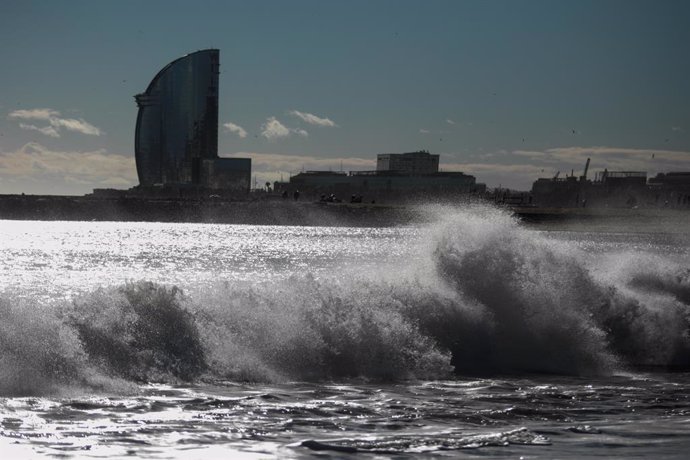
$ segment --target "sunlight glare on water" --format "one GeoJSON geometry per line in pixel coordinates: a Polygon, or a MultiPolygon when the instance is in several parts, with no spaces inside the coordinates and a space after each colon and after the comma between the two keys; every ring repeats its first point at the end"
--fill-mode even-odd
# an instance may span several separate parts
{"type": "Polygon", "coordinates": [[[50,222],[2,221],[0,228],[0,281],[7,288],[25,288],[30,286],[37,291],[45,290],[47,294],[68,296],[80,290],[90,290],[96,287],[118,285],[128,281],[144,279],[184,287],[197,287],[201,284],[240,279],[257,281],[307,272],[314,274],[365,266],[383,261],[392,261],[405,256],[416,233],[415,229],[371,228],[252,226],[240,225],[186,224],[111,222],[50,222]]]}

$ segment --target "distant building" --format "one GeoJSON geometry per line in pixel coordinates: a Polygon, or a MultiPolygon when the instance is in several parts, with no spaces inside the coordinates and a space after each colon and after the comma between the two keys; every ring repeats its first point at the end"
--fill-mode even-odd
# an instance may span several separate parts
{"type": "Polygon", "coordinates": [[[169,186],[188,186],[249,191],[251,168],[251,159],[227,159],[218,157],[218,103],[219,49],[208,49],[192,53],[167,64],[151,81],[145,92],[134,96],[139,109],[136,123],[135,142],[135,158],[140,185],[147,187],[158,185],[169,186]]]}
{"type": "Polygon", "coordinates": [[[690,172],[678,172],[660,173],[654,178],[647,179],[647,173],[643,171],[610,171],[606,170],[597,173],[594,181],[586,180],[586,173],[578,178],[572,174],[564,178],[555,177],[550,179],[541,178],[534,182],[531,193],[534,204],[538,206],[563,208],[582,207],[608,207],[612,208],[655,207],[690,208],[690,172]]]}
{"type": "Polygon", "coordinates": [[[649,179],[648,184],[653,195],[655,205],[659,206],[679,208],[690,208],[690,172],[669,172],[667,173],[659,173],[654,177],[649,179]]]}
{"type": "Polygon", "coordinates": [[[359,171],[351,173],[352,184],[360,193],[391,194],[422,194],[431,195],[449,193],[470,193],[476,191],[476,177],[459,172],[442,172],[422,174],[412,174],[396,171],[359,171]]]}
{"type": "Polygon", "coordinates": [[[647,173],[643,171],[609,171],[605,169],[604,171],[596,174],[595,182],[598,182],[609,188],[616,189],[634,189],[644,187],[647,182],[647,173]]]}
{"type": "Polygon", "coordinates": [[[538,206],[561,208],[586,207],[630,207],[639,206],[648,201],[648,189],[646,185],[646,172],[640,171],[610,171],[606,170],[596,173],[594,182],[586,179],[586,173],[578,177],[573,174],[564,178],[555,177],[551,179],[541,178],[534,182],[531,192],[534,204],[538,206]]]}
{"type": "Polygon", "coordinates": [[[309,198],[334,195],[343,200],[350,200],[353,195],[363,197],[365,201],[396,202],[425,198],[451,198],[463,195],[484,193],[486,189],[485,184],[477,184],[475,177],[461,172],[438,172],[439,155],[432,155],[425,151],[402,154],[387,154],[377,155],[377,171],[354,171],[349,173],[328,171],[311,171],[303,172],[291,177],[289,183],[275,183],[275,190],[298,190],[309,198]]]}
{"type": "Polygon", "coordinates": [[[321,171],[305,171],[297,174],[291,177],[289,183],[292,188],[304,191],[310,190],[321,191],[332,193],[338,190],[348,189],[351,185],[351,180],[349,175],[343,172],[321,171]]]}
{"type": "Polygon", "coordinates": [[[668,188],[674,188],[676,187],[686,189],[690,189],[690,172],[670,172],[666,173],[659,173],[654,177],[649,179],[649,183],[650,185],[668,188]]]}
{"type": "Polygon", "coordinates": [[[427,151],[412,152],[399,154],[391,153],[377,155],[377,166],[376,170],[379,172],[388,171],[395,171],[416,174],[433,174],[439,171],[439,154],[431,154],[427,151]]]}
{"type": "Polygon", "coordinates": [[[585,190],[591,181],[578,180],[575,176],[569,176],[563,178],[555,177],[551,179],[545,178],[539,178],[533,184],[531,192],[534,204],[544,207],[581,207],[583,203],[585,190]]]}

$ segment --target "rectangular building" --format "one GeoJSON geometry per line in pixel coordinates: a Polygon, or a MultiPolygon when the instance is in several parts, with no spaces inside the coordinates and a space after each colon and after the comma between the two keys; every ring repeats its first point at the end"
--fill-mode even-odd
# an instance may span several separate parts
{"type": "Polygon", "coordinates": [[[376,170],[380,172],[391,171],[404,172],[410,174],[433,174],[438,172],[439,168],[439,154],[431,154],[427,151],[412,152],[399,154],[390,153],[377,155],[377,166],[376,170]]]}

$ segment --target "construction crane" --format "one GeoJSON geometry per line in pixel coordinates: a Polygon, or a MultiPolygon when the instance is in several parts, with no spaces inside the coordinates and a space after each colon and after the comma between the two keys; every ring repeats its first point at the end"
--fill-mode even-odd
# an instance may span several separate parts
{"type": "Polygon", "coordinates": [[[587,177],[587,175],[590,163],[590,158],[587,158],[587,159],[583,174],[580,179],[582,182],[586,181],[587,177]]]}

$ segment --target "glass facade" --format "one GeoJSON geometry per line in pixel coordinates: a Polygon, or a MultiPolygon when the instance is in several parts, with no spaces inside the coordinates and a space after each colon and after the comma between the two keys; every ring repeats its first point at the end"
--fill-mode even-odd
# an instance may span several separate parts
{"type": "Polygon", "coordinates": [[[163,68],[153,79],[144,93],[134,96],[139,109],[136,126],[135,141],[135,151],[137,170],[140,184],[146,186],[158,184],[191,184],[202,185],[204,160],[218,159],[218,103],[219,49],[208,49],[189,54],[172,62],[163,68]]]}

